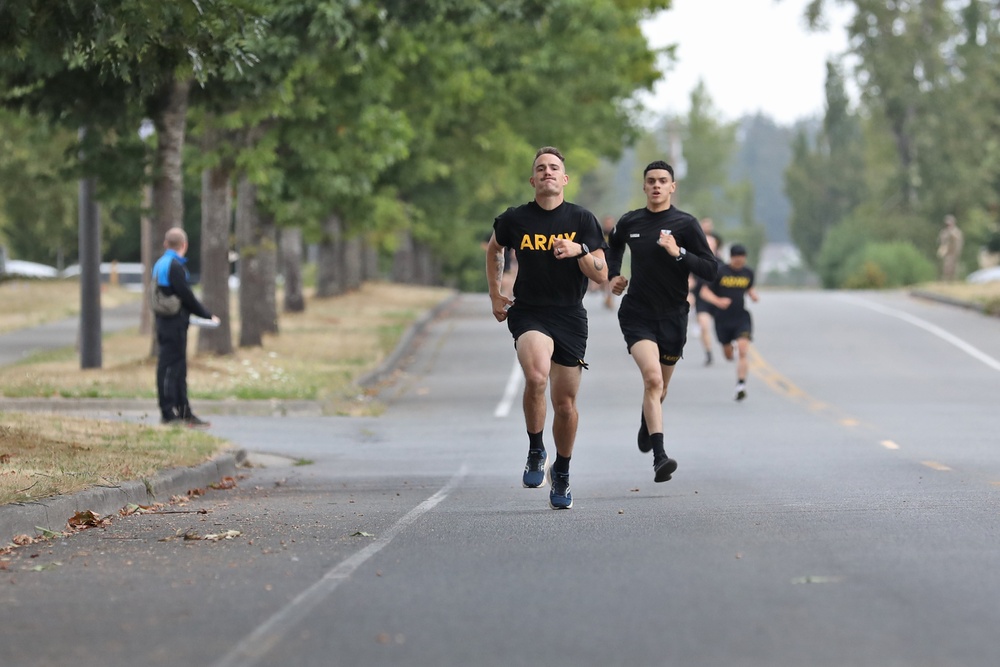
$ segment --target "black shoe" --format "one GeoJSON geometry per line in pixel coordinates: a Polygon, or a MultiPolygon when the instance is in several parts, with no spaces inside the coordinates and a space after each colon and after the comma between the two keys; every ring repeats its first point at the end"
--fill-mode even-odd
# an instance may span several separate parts
{"type": "Polygon", "coordinates": [[[638,450],[642,453],[647,453],[651,451],[652,447],[647,426],[643,415],[637,437],[638,450]]]}
{"type": "Polygon", "coordinates": [[[673,472],[677,470],[677,461],[665,456],[654,461],[654,481],[658,483],[670,480],[673,472]]]}
{"type": "Polygon", "coordinates": [[[747,395],[744,382],[737,383],[735,398],[736,401],[741,401],[745,399],[747,395]]]}
{"type": "Polygon", "coordinates": [[[211,426],[210,422],[201,419],[192,414],[180,420],[178,420],[188,427],[193,428],[207,428],[211,426]]]}
{"type": "Polygon", "coordinates": [[[711,365],[713,360],[711,351],[706,351],[706,358],[704,363],[705,367],[711,365]]]}

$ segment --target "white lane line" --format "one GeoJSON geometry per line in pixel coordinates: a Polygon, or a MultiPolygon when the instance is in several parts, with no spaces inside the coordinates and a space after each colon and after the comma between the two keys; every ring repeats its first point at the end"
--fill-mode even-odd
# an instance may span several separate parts
{"type": "Polygon", "coordinates": [[[303,619],[364,563],[389,544],[397,534],[444,500],[468,472],[468,466],[463,464],[447,484],[426,500],[406,514],[383,534],[366,547],[328,571],[325,575],[243,639],[228,653],[215,663],[212,667],[249,667],[255,664],[269,652],[303,619]]]}
{"type": "Polygon", "coordinates": [[[842,295],[840,298],[857,304],[870,309],[905,321],[927,331],[951,344],[995,370],[1000,371],[1000,361],[990,356],[968,343],[947,331],[927,321],[913,315],[860,298],[842,295]]]}
{"type": "Polygon", "coordinates": [[[494,414],[494,418],[503,418],[508,416],[512,408],[515,399],[522,386],[523,376],[519,363],[516,356],[501,400],[496,407],[494,414]]]}

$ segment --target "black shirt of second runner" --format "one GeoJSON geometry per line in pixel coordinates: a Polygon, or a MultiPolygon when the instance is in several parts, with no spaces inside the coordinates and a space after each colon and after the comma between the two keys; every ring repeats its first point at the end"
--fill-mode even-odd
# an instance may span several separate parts
{"type": "Polygon", "coordinates": [[[690,272],[708,281],[714,281],[718,270],[718,263],[709,246],[701,226],[693,216],[670,205],[665,211],[653,212],[646,208],[634,210],[623,215],[610,235],[608,254],[609,279],[619,275],[626,244],[631,252],[631,277],[627,290],[627,299],[623,300],[622,307],[638,308],[647,317],[657,319],[687,310],[688,276],[690,272]],[[657,244],[661,230],[668,230],[675,236],[678,246],[686,250],[686,257],[678,261],[657,244]]]}

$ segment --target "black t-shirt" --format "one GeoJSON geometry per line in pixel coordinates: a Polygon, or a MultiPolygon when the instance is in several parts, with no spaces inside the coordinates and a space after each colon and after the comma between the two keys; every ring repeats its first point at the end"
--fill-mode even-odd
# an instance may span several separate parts
{"type": "Polygon", "coordinates": [[[722,264],[719,269],[719,275],[716,281],[710,286],[710,290],[719,297],[728,297],[731,301],[731,305],[725,309],[716,308],[715,316],[722,319],[739,315],[745,312],[745,294],[747,290],[754,286],[754,272],[750,267],[746,266],[738,270],[727,264],[722,264]]]}
{"type": "Polygon", "coordinates": [[[553,239],[565,238],[577,243],[585,244],[592,250],[607,248],[601,227],[596,217],[583,207],[567,202],[550,211],[544,209],[533,201],[523,205],[509,208],[494,220],[494,230],[497,242],[514,250],[518,265],[518,271],[513,290],[515,302],[531,306],[575,306],[581,303],[588,287],[588,278],[579,268],[577,259],[556,259],[552,250],[553,239]]]}
{"type": "Polygon", "coordinates": [[[634,210],[623,215],[610,235],[608,257],[609,278],[619,275],[626,245],[631,253],[631,276],[623,308],[628,300],[630,308],[639,308],[648,317],[659,318],[687,307],[688,279],[690,272],[710,282],[717,276],[718,264],[709,246],[701,226],[694,217],[672,206],[663,211],[653,212],[646,208],[634,210]],[[686,250],[686,257],[679,261],[657,244],[661,230],[669,230],[675,237],[679,246],[686,250]]]}

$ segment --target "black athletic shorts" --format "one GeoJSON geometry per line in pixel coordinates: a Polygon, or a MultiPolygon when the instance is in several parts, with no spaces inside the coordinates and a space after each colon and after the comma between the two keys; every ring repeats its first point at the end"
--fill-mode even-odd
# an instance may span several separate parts
{"type": "Polygon", "coordinates": [[[697,296],[695,298],[695,307],[696,313],[707,313],[714,317],[715,313],[715,308],[713,305],[697,296]]]}
{"type": "Polygon", "coordinates": [[[683,349],[686,343],[688,323],[688,304],[674,312],[659,318],[644,317],[640,310],[626,306],[626,300],[619,309],[618,316],[621,329],[629,352],[634,344],[642,340],[650,340],[657,344],[660,357],[660,364],[673,367],[682,356],[683,349]]]}
{"type": "Polygon", "coordinates": [[[516,302],[509,308],[506,322],[515,342],[524,332],[537,331],[549,336],[554,342],[554,349],[551,360],[557,364],[569,367],[588,367],[584,361],[587,346],[588,328],[587,312],[582,305],[566,307],[547,307],[529,306],[516,302]]]}
{"type": "Polygon", "coordinates": [[[714,322],[715,326],[716,336],[720,344],[725,345],[729,344],[739,338],[746,338],[752,341],[752,320],[749,312],[744,310],[731,315],[724,315],[725,311],[716,312],[714,322]]]}

